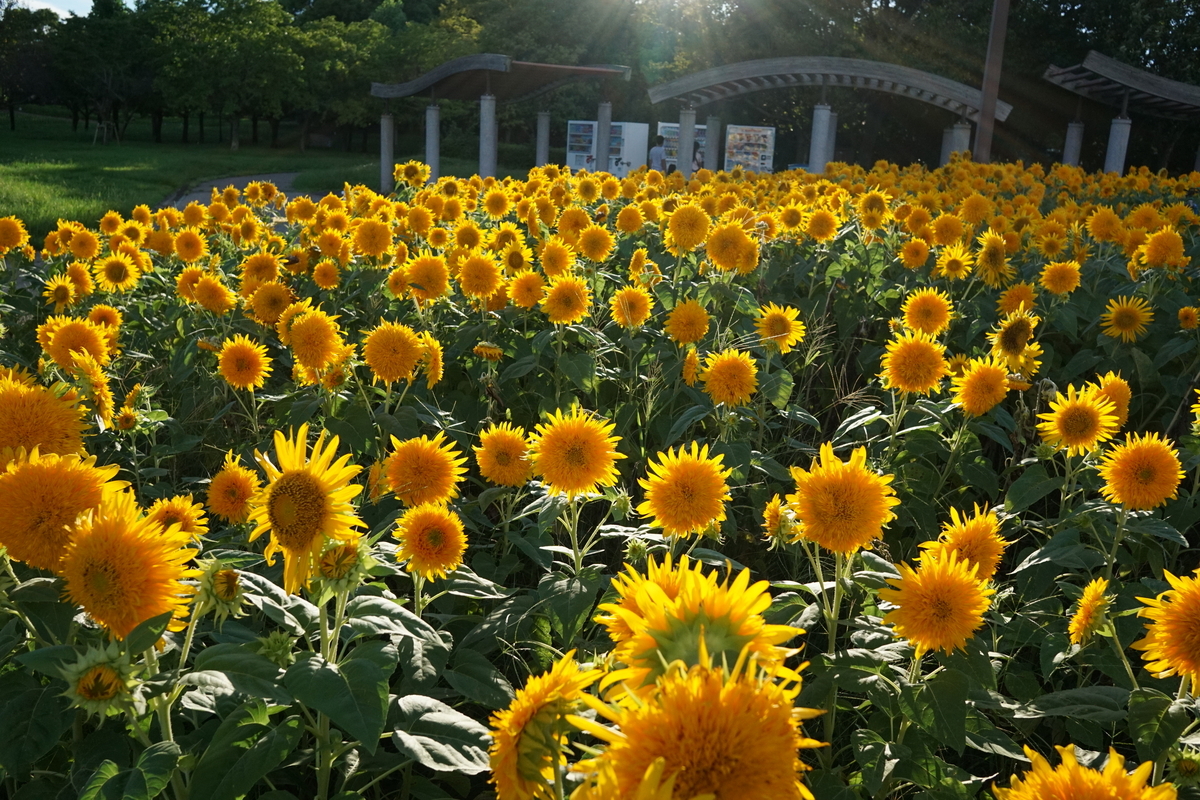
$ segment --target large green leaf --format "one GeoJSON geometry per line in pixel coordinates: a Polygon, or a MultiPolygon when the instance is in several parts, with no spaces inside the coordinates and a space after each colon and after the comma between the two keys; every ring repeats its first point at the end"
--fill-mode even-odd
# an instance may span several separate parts
{"type": "Polygon", "coordinates": [[[156,644],[161,638],[173,616],[173,612],[169,611],[146,620],[137,625],[126,638],[124,644],[126,652],[133,654],[140,654],[156,644]]]}
{"type": "Polygon", "coordinates": [[[351,600],[346,609],[346,624],[352,629],[354,637],[365,635],[384,635],[393,634],[421,639],[433,643],[440,641],[433,628],[403,606],[387,598],[371,596],[360,596],[351,600]]]}
{"type": "Polygon", "coordinates": [[[57,680],[49,685],[23,692],[14,698],[0,710],[0,765],[12,775],[24,776],[36,762],[58,744],[62,736],[72,725],[76,714],[69,709],[68,700],[62,696],[64,685],[57,680]]]}
{"type": "Polygon", "coordinates": [[[301,717],[292,715],[270,726],[266,708],[257,701],[250,701],[223,722],[193,773],[189,796],[209,800],[236,800],[249,792],[270,772],[280,765],[296,747],[300,740],[303,729],[301,717]]]}
{"type": "Polygon", "coordinates": [[[1129,690],[1108,686],[1094,686],[1048,693],[1022,706],[1013,713],[1016,718],[1068,717],[1078,720],[1107,721],[1121,720],[1127,716],[1126,705],[1130,694],[1129,690]]]}
{"type": "Polygon", "coordinates": [[[1189,724],[1189,715],[1187,705],[1151,688],[1138,688],[1129,695],[1128,725],[1137,748],[1139,759],[1143,761],[1154,761],[1165,755],[1168,749],[1176,744],[1189,724]]]}
{"type": "Polygon", "coordinates": [[[111,759],[103,761],[79,795],[80,800],[154,800],[168,784],[182,750],[173,742],[161,742],[152,745],[144,750],[133,767],[121,771],[111,759]]]}
{"type": "Polygon", "coordinates": [[[361,742],[368,752],[375,753],[384,726],[388,691],[387,675],[377,663],[365,658],[349,659],[340,666],[328,661],[314,653],[303,653],[286,672],[285,684],[294,697],[308,707],[326,714],[336,725],[361,742]]]}
{"type": "Polygon", "coordinates": [[[1053,492],[1061,488],[1061,479],[1049,475],[1041,464],[1035,463],[1025,469],[1021,476],[1009,487],[1005,500],[1006,510],[1010,513],[1017,513],[1028,508],[1034,503],[1053,492]]]}
{"type": "Polygon", "coordinates": [[[445,680],[464,697],[472,701],[493,709],[498,709],[507,705],[514,696],[513,686],[492,665],[488,659],[476,651],[460,648],[455,654],[451,668],[444,673],[445,680]]]}
{"type": "Polygon", "coordinates": [[[393,698],[390,719],[393,729],[393,741],[398,749],[424,766],[436,771],[478,774],[489,770],[488,748],[491,738],[486,726],[439,701],[419,695],[393,698]]]}
{"type": "Polygon", "coordinates": [[[932,708],[934,717],[933,733],[943,744],[961,753],[965,747],[967,698],[970,681],[965,674],[954,669],[945,669],[929,678],[926,683],[924,695],[928,700],[932,708]]]}
{"type": "Polygon", "coordinates": [[[293,700],[282,684],[283,671],[272,661],[251,651],[246,645],[230,644],[218,644],[204,648],[196,658],[193,671],[183,677],[185,682],[215,690],[220,694],[237,692],[271,701],[276,704],[289,705],[293,700]]]}

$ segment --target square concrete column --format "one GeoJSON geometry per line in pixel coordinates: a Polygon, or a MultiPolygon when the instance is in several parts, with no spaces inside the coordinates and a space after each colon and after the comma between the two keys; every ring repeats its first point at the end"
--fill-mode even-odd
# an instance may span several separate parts
{"type": "Polygon", "coordinates": [[[497,166],[497,138],[496,99],[494,95],[486,94],[480,97],[480,121],[479,176],[484,177],[495,177],[497,166]]]}
{"type": "Polygon", "coordinates": [[[720,118],[716,116],[709,116],[706,121],[706,141],[704,151],[704,167],[714,173],[721,168],[722,145],[722,132],[720,118]]]}
{"type": "Polygon", "coordinates": [[[596,143],[593,166],[593,171],[609,171],[611,166],[610,159],[610,146],[612,122],[612,102],[601,102],[598,106],[596,143]]]}
{"type": "Polygon", "coordinates": [[[825,159],[826,163],[830,162],[835,160],[835,154],[838,116],[837,112],[830,111],[828,131],[826,142],[826,150],[825,159]]]}
{"type": "Polygon", "coordinates": [[[440,108],[435,104],[431,104],[426,108],[425,151],[425,160],[430,168],[430,181],[436,181],[440,176],[440,108]]]}
{"type": "Polygon", "coordinates": [[[1084,123],[1080,121],[1069,122],[1063,151],[1062,160],[1063,165],[1079,166],[1084,128],[1084,123]]]}
{"type": "Polygon", "coordinates": [[[964,121],[960,121],[951,127],[951,152],[969,152],[971,149],[971,123],[964,121]]]}
{"type": "Polygon", "coordinates": [[[381,117],[380,192],[386,195],[394,191],[395,185],[394,173],[395,169],[394,140],[395,127],[392,114],[384,113],[381,117]]]}
{"type": "Polygon", "coordinates": [[[1126,156],[1131,130],[1131,119],[1124,117],[1117,117],[1112,120],[1106,153],[1104,171],[1124,174],[1126,156]]]}
{"type": "Polygon", "coordinates": [[[536,144],[535,155],[535,166],[542,166],[549,163],[550,133],[550,129],[551,115],[549,111],[539,111],[537,119],[536,144]]]}
{"type": "Polygon", "coordinates": [[[808,172],[815,174],[820,174],[824,172],[827,159],[831,109],[829,105],[822,103],[814,106],[808,163],[808,172]]]}
{"type": "Polygon", "coordinates": [[[953,127],[948,127],[943,130],[943,134],[939,159],[938,166],[944,166],[949,162],[952,151],[953,143],[953,127]]]}
{"type": "Polygon", "coordinates": [[[686,107],[681,109],[678,138],[677,169],[685,178],[690,178],[692,173],[691,169],[695,136],[695,127],[696,113],[694,108],[686,107]]]}

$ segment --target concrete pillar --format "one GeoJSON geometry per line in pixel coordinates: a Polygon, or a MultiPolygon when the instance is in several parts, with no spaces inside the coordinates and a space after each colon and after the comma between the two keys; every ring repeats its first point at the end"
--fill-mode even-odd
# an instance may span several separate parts
{"type": "Polygon", "coordinates": [[[940,154],[939,159],[939,166],[944,166],[949,162],[953,147],[953,127],[948,127],[943,130],[943,134],[940,154]]]}
{"type": "Polygon", "coordinates": [[[597,130],[595,156],[593,167],[593,171],[610,171],[611,163],[609,150],[611,138],[612,116],[612,103],[607,101],[599,103],[597,114],[597,130]]]}
{"type": "Polygon", "coordinates": [[[1075,121],[1068,124],[1062,159],[1063,165],[1079,166],[1084,129],[1084,123],[1080,121],[1075,121]]]}
{"type": "Polygon", "coordinates": [[[830,118],[831,110],[828,104],[821,103],[814,106],[813,111],[812,132],[810,142],[808,162],[808,171],[816,175],[824,172],[828,149],[828,139],[830,131],[830,118]]]}
{"type": "Polygon", "coordinates": [[[430,181],[436,181],[440,176],[440,107],[431,103],[426,110],[426,125],[425,160],[430,168],[430,181]]]}
{"type": "Polygon", "coordinates": [[[826,150],[825,159],[826,163],[830,162],[835,160],[836,140],[837,131],[838,113],[831,111],[829,115],[829,123],[826,144],[826,150]]]}
{"type": "Polygon", "coordinates": [[[951,127],[951,152],[969,152],[971,149],[971,126],[969,122],[961,121],[951,127]]]}
{"type": "Polygon", "coordinates": [[[695,127],[696,113],[694,108],[686,107],[681,109],[678,139],[677,168],[684,178],[690,178],[692,172],[691,168],[695,135],[695,127]]]}
{"type": "Polygon", "coordinates": [[[1124,117],[1117,117],[1112,120],[1105,159],[1104,171],[1124,174],[1126,156],[1131,130],[1131,119],[1124,117]]]}
{"type": "Polygon", "coordinates": [[[550,129],[551,115],[549,111],[538,111],[537,125],[535,159],[535,166],[542,166],[549,163],[550,135],[550,129]]]}
{"type": "Polygon", "coordinates": [[[718,171],[721,167],[721,162],[723,154],[722,143],[722,131],[720,118],[716,116],[709,116],[706,121],[706,141],[704,151],[704,168],[714,172],[718,171]]]}
{"type": "Polygon", "coordinates": [[[395,130],[393,116],[389,113],[381,114],[381,137],[380,190],[382,194],[390,194],[395,188],[394,173],[395,169],[394,138],[395,130]]]}
{"type": "Polygon", "coordinates": [[[480,125],[479,176],[484,177],[495,177],[497,164],[497,138],[496,99],[494,95],[486,94],[480,97],[480,125]]]}

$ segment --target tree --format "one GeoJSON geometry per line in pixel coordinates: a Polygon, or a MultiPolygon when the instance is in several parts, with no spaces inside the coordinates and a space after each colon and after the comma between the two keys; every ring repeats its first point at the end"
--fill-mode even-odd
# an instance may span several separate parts
{"type": "Polygon", "coordinates": [[[15,113],[17,103],[27,99],[42,98],[47,100],[52,89],[49,42],[58,22],[57,14],[47,9],[31,10],[15,4],[17,0],[0,0],[0,98],[8,108],[11,130],[16,128],[15,113]]]}

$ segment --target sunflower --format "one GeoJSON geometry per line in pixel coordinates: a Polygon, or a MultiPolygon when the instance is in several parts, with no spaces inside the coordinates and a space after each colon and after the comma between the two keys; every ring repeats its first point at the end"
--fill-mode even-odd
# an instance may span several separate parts
{"type": "Polygon", "coordinates": [[[431,171],[429,165],[416,161],[409,161],[400,165],[396,165],[394,172],[395,180],[404,182],[413,187],[418,187],[423,185],[428,182],[431,171]]]}
{"type": "Polygon", "coordinates": [[[1184,255],[1184,243],[1180,234],[1171,227],[1163,227],[1148,236],[1145,242],[1138,248],[1137,257],[1140,263],[1146,268],[1165,267],[1176,270],[1182,269],[1192,260],[1184,255]]]}
{"type": "Polygon", "coordinates": [[[988,339],[992,342],[991,354],[997,358],[1004,359],[1010,370],[1018,367],[1028,345],[1033,337],[1036,326],[1041,318],[1030,313],[1027,308],[1009,314],[1002,319],[998,329],[988,334],[988,339]]]}
{"type": "Polygon", "coordinates": [[[503,282],[502,270],[494,257],[481,250],[476,250],[471,252],[459,267],[457,278],[460,288],[465,296],[471,298],[487,298],[494,294],[503,282]]]}
{"type": "Polygon", "coordinates": [[[76,303],[78,299],[75,285],[66,275],[57,275],[47,280],[43,295],[46,299],[46,305],[54,305],[54,314],[60,314],[66,308],[76,303]]]}
{"type": "Polygon", "coordinates": [[[548,415],[546,422],[537,425],[530,439],[530,455],[533,473],[541,477],[552,495],[566,495],[569,500],[579,495],[594,493],[599,487],[615,485],[619,476],[615,466],[616,461],[626,457],[615,450],[620,438],[612,435],[615,426],[612,422],[593,416],[576,404],[567,412],[560,410],[548,415]]]}
{"type": "Polygon", "coordinates": [[[254,390],[262,388],[272,369],[265,345],[257,344],[244,334],[237,334],[233,338],[224,340],[218,355],[218,368],[221,375],[228,384],[236,389],[254,390]]]}
{"type": "Polygon", "coordinates": [[[776,347],[782,355],[789,352],[806,336],[806,328],[803,322],[798,319],[799,310],[788,306],[781,307],[773,303],[758,308],[756,326],[760,340],[769,347],[776,347]]]}
{"type": "Polygon", "coordinates": [[[975,259],[975,272],[986,285],[993,288],[999,288],[1012,280],[1015,275],[1015,270],[1010,266],[1006,254],[1004,237],[992,231],[985,231],[979,238],[980,249],[975,259]]]}
{"type": "Polygon", "coordinates": [[[468,250],[472,250],[480,247],[483,243],[483,232],[476,223],[470,220],[464,220],[454,228],[454,241],[456,246],[468,250]]]}
{"type": "Polygon", "coordinates": [[[959,558],[957,551],[948,549],[938,553],[928,553],[921,560],[916,571],[906,564],[900,565],[900,578],[887,580],[894,588],[879,589],[879,597],[897,606],[883,617],[883,623],[892,625],[897,636],[906,638],[916,649],[918,654],[937,649],[948,655],[955,650],[964,649],[967,641],[983,624],[983,615],[987,610],[994,592],[978,574],[978,567],[967,560],[959,558]]]}
{"type": "Polygon", "coordinates": [[[381,381],[387,385],[403,380],[412,380],[413,374],[425,350],[420,336],[410,327],[404,324],[381,320],[378,326],[368,333],[363,345],[363,357],[375,380],[381,381]]]}
{"type": "Polygon", "coordinates": [[[284,310],[293,302],[294,296],[289,288],[281,283],[272,281],[260,284],[251,296],[248,303],[256,321],[264,325],[273,326],[277,323],[284,310]]]}
{"type": "Polygon", "coordinates": [[[928,243],[920,238],[912,238],[902,246],[899,254],[902,265],[906,268],[915,270],[923,266],[927,263],[930,250],[928,243]]]}
{"type": "Polygon", "coordinates": [[[839,229],[840,222],[837,216],[827,209],[818,209],[809,215],[806,222],[805,233],[818,242],[823,243],[830,241],[836,237],[839,229]]]}
{"type": "Polygon", "coordinates": [[[449,288],[449,274],[445,259],[423,250],[420,255],[406,265],[405,274],[409,291],[417,301],[424,302],[436,299],[446,294],[449,288]]]}
{"type": "Polygon", "coordinates": [[[191,264],[205,257],[208,253],[208,247],[206,239],[194,228],[187,228],[176,235],[174,241],[174,252],[183,262],[191,264]]]}
{"type": "Polygon", "coordinates": [[[901,308],[905,324],[909,329],[936,336],[945,331],[954,315],[953,305],[949,297],[939,289],[926,288],[913,292],[905,301],[901,308]]]}
{"type": "Polygon", "coordinates": [[[726,518],[725,505],[731,498],[728,483],[731,470],[724,467],[722,454],[715,454],[710,459],[708,445],[700,447],[693,441],[690,452],[684,447],[659,453],[657,460],[648,464],[646,478],[639,479],[638,483],[645,491],[645,501],[636,508],[638,513],[651,519],[650,525],[662,529],[665,536],[683,536],[702,532],[711,526],[719,524],[726,518]]]}
{"type": "Polygon", "coordinates": [[[726,222],[716,226],[710,231],[706,243],[706,254],[718,270],[729,272],[737,271],[741,274],[748,274],[758,265],[758,244],[744,229],[740,222],[726,222]]]}
{"type": "Polygon", "coordinates": [[[438,502],[413,506],[397,521],[394,535],[401,543],[396,555],[397,560],[407,560],[406,569],[428,580],[437,577],[445,577],[460,566],[467,544],[462,521],[456,513],[438,502]]]}
{"type": "Polygon", "coordinates": [[[332,365],[344,344],[340,335],[340,329],[336,322],[337,317],[333,317],[318,308],[305,311],[294,318],[288,328],[288,335],[295,359],[299,366],[314,370],[322,370],[332,365]]]}
{"type": "Polygon", "coordinates": [[[700,340],[708,332],[710,321],[709,315],[697,301],[689,299],[678,304],[669,314],[665,325],[665,329],[669,337],[680,345],[692,344],[700,340]]]}
{"type": "Polygon", "coordinates": [[[1200,308],[1192,306],[1186,306],[1179,309],[1177,313],[1177,319],[1181,330],[1194,330],[1200,327],[1200,308]]]}
{"type": "Polygon", "coordinates": [[[936,390],[944,376],[948,375],[948,366],[945,357],[945,348],[927,333],[917,331],[902,334],[888,343],[880,365],[883,388],[896,389],[903,393],[928,394],[936,390]]]}
{"type": "Polygon", "coordinates": [[[973,255],[964,245],[955,243],[944,247],[938,257],[934,273],[937,276],[944,277],[952,281],[964,279],[971,273],[974,263],[973,255]]]}
{"type": "Polygon", "coordinates": [[[1111,748],[1103,771],[1083,767],[1077,760],[1075,748],[1071,746],[1057,746],[1063,763],[1053,768],[1044,757],[1029,747],[1023,748],[1032,766],[1022,777],[1011,776],[1009,789],[1003,789],[993,784],[992,790],[998,800],[1046,800],[1053,798],[1088,800],[1092,798],[1119,798],[1123,800],[1176,800],[1176,789],[1169,782],[1156,786],[1146,785],[1153,769],[1153,762],[1145,762],[1132,773],[1125,772],[1125,758],[1111,748]]]}
{"type": "Polygon", "coordinates": [[[997,302],[997,309],[1001,315],[1006,315],[1021,311],[1032,311],[1036,302],[1037,293],[1033,284],[1028,282],[1020,282],[1011,286],[1002,292],[997,302]]]}
{"type": "Polygon", "coordinates": [[[982,359],[970,359],[966,364],[961,374],[952,378],[952,390],[954,394],[954,401],[960,405],[965,413],[974,416],[983,416],[1004,400],[1010,388],[1007,369],[1004,364],[993,357],[982,359]]]}
{"type": "Polygon", "coordinates": [[[327,538],[343,542],[356,540],[360,534],[355,529],[363,526],[350,502],[362,488],[349,482],[362,468],[349,464],[350,454],[336,458],[339,437],[333,436],[326,442],[326,432],[322,430],[313,446],[310,460],[307,445],[308,425],[304,423],[290,440],[282,431],[276,431],[274,437],[278,468],[266,455],[255,450],[255,458],[268,477],[268,485],[252,499],[249,521],[255,525],[250,535],[251,542],[269,531],[272,539],[263,553],[269,565],[273,563],[275,554],[284,553],[284,586],[288,594],[295,594],[308,583],[315,562],[324,550],[327,538]]]}
{"type": "Polygon", "coordinates": [[[1153,321],[1153,312],[1149,304],[1144,299],[1121,296],[1109,301],[1106,312],[1101,315],[1102,331],[1105,335],[1127,342],[1132,342],[1145,333],[1149,324],[1153,321]]]}
{"type": "Polygon", "coordinates": [[[135,668],[130,664],[131,654],[121,652],[122,648],[117,642],[110,642],[107,646],[99,647],[92,645],[72,663],[60,668],[62,678],[67,683],[67,691],[63,694],[70,699],[71,707],[83,709],[89,716],[94,714],[103,719],[109,712],[132,707],[133,701],[131,690],[139,684],[134,676],[135,668]]]}
{"type": "Polygon", "coordinates": [[[25,247],[29,237],[22,220],[14,216],[0,218],[0,257],[12,250],[17,250],[25,247]]]}
{"type": "Polygon", "coordinates": [[[480,435],[480,445],[473,448],[480,473],[487,480],[501,486],[522,486],[528,481],[532,466],[528,453],[527,435],[523,429],[514,427],[509,423],[493,424],[480,435]]]}
{"type": "Polygon", "coordinates": [[[882,537],[883,527],[897,516],[890,510],[899,503],[891,486],[893,475],[879,475],[866,468],[866,448],[855,448],[848,462],[843,462],[834,455],[832,443],[824,443],[809,470],[793,466],[791,473],[796,483],[796,493],[786,497],[788,505],[796,520],[796,535],[837,553],[850,554],[863,547],[869,548],[872,540],[882,537]]]}
{"type": "Polygon", "coordinates": [[[205,274],[198,277],[192,289],[193,296],[196,302],[206,309],[218,315],[224,315],[233,309],[236,305],[235,295],[216,276],[205,274]]]}
{"type": "Polygon", "coordinates": [[[1131,397],[1131,388],[1128,383],[1116,373],[1110,372],[1101,377],[1098,383],[1098,393],[1114,403],[1118,427],[1124,426],[1128,418],[1128,414],[1131,397]]]}
{"type": "Polygon", "coordinates": [[[1102,442],[1111,438],[1118,429],[1115,406],[1094,387],[1089,386],[1077,392],[1074,386],[1069,386],[1067,395],[1059,393],[1051,403],[1051,412],[1037,415],[1044,421],[1036,425],[1043,440],[1058,449],[1066,448],[1068,457],[1092,451],[1102,442]]]}
{"type": "Polygon", "coordinates": [[[645,222],[644,218],[638,206],[633,204],[624,206],[617,215],[616,224],[616,229],[620,232],[628,234],[634,234],[641,230],[645,222]]]}
{"type": "Polygon", "coordinates": [[[85,319],[66,317],[51,317],[39,330],[39,336],[44,330],[49,336],[43,350],[61,367],[68,370],[73,369],[75,362],[74,353],[81,352],[95,359],[100,366],[106,366],[111,362],[110,335],[109,329],[85,319]]]}
{"type": "Polygon", "coordinates": [[[147,518],[166,528],[176,525],[191,538],[198,539],[209,531],[202,504],[194,503],[191,494],[158,499],[146,512],[147,518]]]}
{"type": "Polygon", "coordinates": [[[1065,295],[1075,290],[1080,285],[1081,275],[1080,265],[1073,261],[1050,262],[1043,268],[1039,280],[1040,285],[1049,292],[1056,295],[1065,295]]]}
{"type": "Polygon", "coordinates": [[[341,279],[340,273],[337,262],[329,258],[320,260],[314,267],[312,274],[313,282],[321,289],[328,291],[335,289],[340,285],[341,279]]]}
{"type": "Polygon", "coordinates": [[[580,670],[572,650],[564,655],[547,673],[530,678],[523,689],[518,689],[509,707],[491,716],[492,741],[489,751],[491,774],[489,780],[495,787],[497,800],[552,800],[556,772],[569,756],[567,737],[573,728],[566,722],[566,715],[577,709],[584,689],[594,683],[601,674],[599,670],[580,670]]]}
{"type": "Polygon", "coordinates": [[[393,451],[386,461],[384,469],[389,487],[404,504],[414,506],[436,503],[444,503],[458,496],[458,484],[464,479],[466,459],[446,437],[444,431],[439,431],[432,440],[427,436],[401,441],[391,436],[393,451]]]}
{"type": "Polygon", "coordinates": [[[537,305],[543,298],[546,283],[541,274],[533,271],[524,270],[514,275],[509,285],[509,295],[515,305],[521,308],[530,309],[537,305]]]}
{"type": "Polygon", "coordinates": [[[1100,491],[1109,501],[1122,504],[1128,510],[1146,510],[1156,508],[1177,496],[1179,485],[1184,475],[1177,452],[1169,442],[1156,433],[1147,433],[1143,435],[1130,434],[1125,443],[1117,445],[1105,454],[1098,467],[1100,475],[1105,482],[1100,491]]]}
{"type": "Polygon", "coordinates": [[[684,358],[681,371],[681,375],[686,385],[690,386],[694,386],[699,379],[701,368],[700,360],[695,347],[689,347],[684,358]]]}
{"type": "Polygon", "coordinates": [[[550,322],[557,324],[572,324],[581,320],[589,313],[591,302],[591,292],[584,279],[567,275],[552,278],[541,303],[543,311],[550,322]]]}
{"type": "Polygon", "coordinates": [[[247,520],[250,512],[250,502],[261,490],[261,482],[253,471],[242,466],[230,450],[226,455],[222,469],[211,479],[207,496],[207,504],[211,513],[231,523],[239,523],[247,520]]]}
{"type": "Polygon", "coordinates": [[[68,265],[66,270],[65,275],[73,284],[77,298],[82,298],[90,295],[94,290],[94,282],[86,265],[81,262],[76,261],[68,265]]]}
{"type": "Polygon", "coordinates": [[[700,376],[705,385],[704,390],[716,405],[723,403],[731,407],[748,403],[757,387],[757,367],[749,354],[731,349],[727,349],[719,353],[711,354],[706,358],[704,368],[700,376]]]}
{"type": "Polygon", "coordinates": [[[200,576],[198,571],[186,565],[198,551],[188,548],[189,536],[177,528],[166,529],[142,515],[130,491],[110,493],[98,507],[80,520],[56,570],[64,579],[66,597],[122,641],[140,623],[167,612],[173,613],[168,630],[182,630],[192,588],[183,581],[200,576]]]}
{"type": "Polygon", "coordinates": [[[630,330],[641,326],[647,321],[655,304],[653,297],[646,289],[636,285],[630,285],[617,290],[610,301],[610,307],[613,319],[621,326],[630,330]]]}
{"type": "Polygon", "coordinates": [[[503,189],[496,187],[485,193],[481,204],[481,208],[488,217],[494,220],[498,220],[504,217],[508,213],[510,204],[508,195],[503,189]]]}
{"type": "Polygon", "coordinates": [[[359,254],[373,258],[378,258],[388,252],[392,245],[392,229],[386,222],[376,219],[365,219],[360,222],[354,232],[352,242],[354,250],[359,254]]]}
{"type": "Polygon", "coordinates": [[[82,442],[84,411],[80,406],[76,392],[61,383],[50,389],[21,380],[18,376],[0,374],[0,467],[11,457],[3,455],[7,449],[14,453],[22,447],[27,453],[37,448],[44,454],[80,454],[83,450],[82,442]]]}
{"type": "Polygon", "coordinates": [[[822,712],[793,706],[800,687],[798,679],[792,685],[776,683],[752,665],[730,678],[723,669],[703,665],[685,669],[675,666],[663,677],[654,693],[641,702],[611,707],[585,695],[586,703],[616,727],[607,727],[574,714],[569,717],[571,723],[608,744],[598,760],[611,765],[621,797],[631,797],[657,759],[665,761],[664,771],[675,776],[674,798],[691,798],[704,794],[722,800],[800,800],[813,797],[798,777],[807,768],[798,756],[798,750],[823,746],[801,734],[800,720],[813,718],[822,712]]]}
{"type": "Polygon", "coordinates": [[[545,241],[541,247],[539,255],[543,271],[547,277],[552,278],[569,272],[575,267],[575,252],[572,246],[565,240],[558,236],[552,236],[545,241]]]}
{"type": "Polygon", "coordinates": [[[106,495],[124,488],[127,484],[113,480],[119,470],[116,465],[96,467],[94,457],[41,453],[36,447],[26,456],[22,455],[10,462],[0,474],[0,514],[6,523],[0,527],[0,546],[6,547],[9,557],[40,569],[56,570],[71,536],[77,518],[100,505],[106,495]]]}
{"type": "Polygon", "coordinates": [[[118,309],[112,306],[104,304],[96,304],[89,312],[87,319],[91,322],[108,328],[111,330],[119,330],[123,322],[123,315],[118,309]]]}
{"type": "Polygon", "coordinates": [[[69,248],[73,256],[80,261],[86,261],[94,258],[99,250],[99,241],[96,235],[90,231],[81,228],[74,231],[70,239],[69,248]]]}
{"type": "Polygon", "coordinates": [[[424,331],[421,335],[424,352],[422,362],[426,377],[426,388],[431,389],[442,380],[444,369],[444,353],[442,345],[433,335],[424,331]]]}
{"type": "Polygon", "coordinates": [[[577,250],[588,259],[597,263],[605,263],[611,254],[614,244],[612,236],[607,229],[602,226],[593,224],[580,231],[576,244],[577,250]]]}
{"type": "Polygon", "coordinates": [[[995,511],[985,510],[976,503],[973,515],[969,517],[955,508],[950,509],[951,521],[943,524],[939,540],[923,543],[919,546],[925,551],[921,557],[943,557],[946,551],[954,551],[960,559],[977,568],[979,579],[992,580],[1006,547],[1012,543],[1000,537],[1000,521],[995,511]]]}
{"type": "Polygon", "coordinates": [[[1105,594],[1109,586],[1108,579],[1097,578],[1088,583],[1084,588],[1080,599],[1068,625],[1069,640],[1072,644],[1079,645],[1086,644],[1093,634],[1102,627],[1106,619],[1106,614],[1111,599],[1105,594]]]}
{"type": "Polygon", "coordinates": [[[706,241],[711,221],[709,216],[701,206],[693,203],[682,204],[672,212],[667,221],[667,230],[668,248],[675,255],[694,250],[706,241]]]}
{"type": "MultiPolygon", "coordinates": [[[[1134,649],[1143,651],[1147,671],[1159,679],[1178,674],[1189,677],[1193,685],[1200,683],[1200,639],[1196,636],[1200,626],[1200,577],[1177,577],[1167,570],[1165,576],[1171,588],[1154,598],[1138,598],[1145,606],[1138,615],[1150,621],[1145,623],[1147,631],[1146,638],[1132,645],[1134,649]]],[[[1200,569],[1195,574],[1200,576],[1200,569]]]]}

